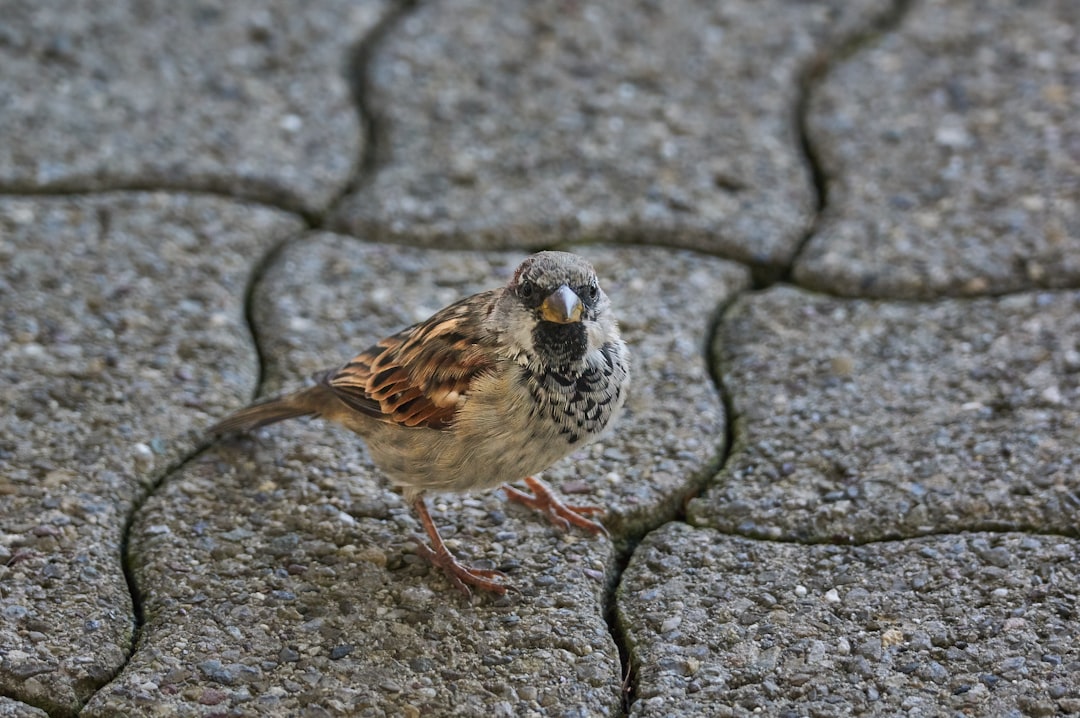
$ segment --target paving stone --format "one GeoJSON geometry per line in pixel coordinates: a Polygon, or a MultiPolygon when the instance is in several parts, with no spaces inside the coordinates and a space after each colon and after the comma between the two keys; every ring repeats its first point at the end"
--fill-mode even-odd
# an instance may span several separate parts
{"type": "MultiPolygon", "coordinates": [[[[500,567],[520,591],[499,599],[477,596],[469,603],[415,553],[407,537],[422,530],[401,497],[387,488],[357,437],[317,421],[296,421],[264,428],[252,438],[222,442],[182,469],[148,500],[133,527],[134,573],[147,619],[140,647],[122,675],[92,700],[86,715],[151,714],[159,705],[184,714],[211,702],[217,712],[294,712],[309,705],[333,715],[398,715],[416,710],[425,715],[609,715],[619,710],[621,677],[618,653],[603,617],[613,549],[608,540],[560,530],[525,508],[509,506],[498,493],[430,498],[434,516],[453,550],[470,563],[500,567]]],[[[614,532],[643,531],[648,512],[658,512],[711,472],[724,438],[723,413],[702,361],[709,316],[730,293],[747,283],[746,271],[720,260],[672,250],[581,248],[594,261],[635,352],[636,383],[628,411],[600,450],[585,450],[545,478],[575,502],[611,506],[614,532]],[[700,418],[675,420],[690,405],[700,418]]],[[[380,337],[422,318],[464,295],[503,283],[524,254],[449,252],[364,244],[350,238],[321,234],[285,249],[255,291],[255,320],[266,363],[268,389],[300,385],[309,373],[342,362],[380,337]]]]}
{"type": "Polygon", "coordinates": [[[631,560],[618,593],[618,611],[638,673],[630,716],[1063,715],[1080,712],[1080,649],[1075,641],[1079,542],[1057,536],[980,533],[929,537],[852,547],[786,544],[749,540],[672,523],[649,536],[631,560]]]}
{"type": "Polygon", "coordinates": [[[89,0],[71,4],[7,1],[0,36],[0,126],[19,141],[0,143],[0,184],[7,190],[77,190],[121,188],[169,188],[225,192],[311,211],[322,211],[342,190],[357,169],[363,133],[344,69],[352,48],[387,13],[387,0],[322,0],[304,4],[302,12],[286,0],[247,0],[220,4],[89,0]]]}
{"type": "Polygon", "coordinates": [[[1080,292],[1039,292],[975,300],[952,299],[926,304],[827,298],[791,288],[777,288],[737,301],[725,317],[716,342],[719,369],[735,410],[735,446],[715,485],[689,507],[693,523],[758,537],[812,541],[849,540],[858,542],[920,534],[982,529],[1037,530],[1076,535],[1080,476],[1080,292]]]}
{"type": "Polygon", "coordinates": [[[0,695],[0,717],[5,718],[47,718],[48,714],[42,710],[0,695]]]}
{"type": "Polygon", "coordinates": [[[253,259],[301,225],[291,215],[210,198],[156,194],[110,194],[89,198],[0,198],[0,407],[0,572],[0,692],[47,710],[54,716],[71,715],[87,697],[121,667],[130,649],[133,626],[132,606],[119,555],[123,528],[133,505],[168,468],[192,453],[201,440],[198,429],[253,390],[257,358],[244,323],[243,298],[253,259]]]}
{"type": "Polygon", "coordinates": [[[801,75],[818,56],[890,12],[892,3],[882,1],[791,3],[783,1],[706,3],[678,0],[660,5],[652,2],[528,3],[478,0],[422,4],[375,48],[369,72],[367,103],[376,117],[378,170],[343,206],[336,225],[360,236],[482,248],[547,246],[562,241],[632,241],[702,248],[774,268],[788,262],[813,218],[816,198],[794,122],[801,75]]]}
{"type": "Polygon", "coordinates": [[[944,294],[987,294],[1042,287],[1076,287],[1080,281],[1080,112],[1080,50],[1076,29],[1080,24],[1080,4],[1066,0],[1038,0],[1020,4],[1004,0],[975,3],[930,0],[914,3],[899,29],[835,67],[811,97],[808,127],[829,179],[829,206],[822,226],[800,257],[794,274],[801,285],[847,295],[921,297],[944,294]]]}

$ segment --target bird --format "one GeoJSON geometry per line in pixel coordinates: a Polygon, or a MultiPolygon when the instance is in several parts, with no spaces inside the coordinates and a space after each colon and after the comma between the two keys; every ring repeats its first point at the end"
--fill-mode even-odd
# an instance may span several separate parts
{"type": "Polygon", "coordinates": [[[567,530],[573,525],[595,535],[608,532],[594,517],[604,513],[602,507],[566,505],[535,475],[604,434],[622,411],[630,384],[630,356],[609,301],[590,262],[573,253],[545,251],[527,256],[504,286],[462,298],[426,319],[377,342],[340,367],[317,374],[313,385],[238,409],[208,429],[215,436],[250,432],[269,424],[298,417],[320,417],[348,428],[364,440],[374,464],[400,492],[416,513],[427,536],[411,535],[419,554],[447,575],[453,585],[469,596],[473,587],[502,596],[511,587],[502,571],[465,565],[448,550],[429,512],[425,496],[431,493],[465,493],[502,487],[508,500],[545,512],[553,522],[567,530]],[[527,491],[509,485],[522,480],[527,491]]]}

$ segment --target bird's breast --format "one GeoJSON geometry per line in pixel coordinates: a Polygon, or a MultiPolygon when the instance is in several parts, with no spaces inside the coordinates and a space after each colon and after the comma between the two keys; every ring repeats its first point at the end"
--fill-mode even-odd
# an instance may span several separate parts
{"type": "Polygon", "coordinates": [[[396,483],[424,490],[461,491],[489,488],[539,473],[600,435],[617,415],[625,399],[627,374],[625,364],[600,360],[574,373],[546,370],[507,361],[475,380],[448,431],[423,430],[401,455],[393,455],[405,447],[399,440],[393,447],[382,444],[381,456],[376,461],[396,483]]]}

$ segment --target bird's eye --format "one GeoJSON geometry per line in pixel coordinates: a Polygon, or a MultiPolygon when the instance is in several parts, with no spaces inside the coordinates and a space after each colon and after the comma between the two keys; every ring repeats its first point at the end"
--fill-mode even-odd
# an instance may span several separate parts
{"type": "Polygon", "coordinates": [[[525,280],[520,283],[518,291],[520,296],[525,299],[531,298],[535,293],[535,284],[529,280],[525,280]]]}
{"type": "Polygon", "coordinates": [[[591,300],[596,300],[599,294],[599,288],[598,283],[594,282],[590,284],[587,290],[588,298],[591,300]]]}

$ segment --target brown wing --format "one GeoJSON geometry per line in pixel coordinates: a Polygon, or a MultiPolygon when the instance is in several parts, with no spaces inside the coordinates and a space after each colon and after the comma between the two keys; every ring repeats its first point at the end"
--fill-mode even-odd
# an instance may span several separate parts
{"type": "Polygon", "coordinates": [[[339,370],[327,374],[322,381],[333,390],[336,396],[353,409],[382,420],[407,426],[445,429],[450,425],[473,380],[494,366],[490,348],[493,341],[482,328],[481,324],[494,300],[497,289],[462,300],[440,311],[427,320],[384,339],[360,354],[339,370]]]}

